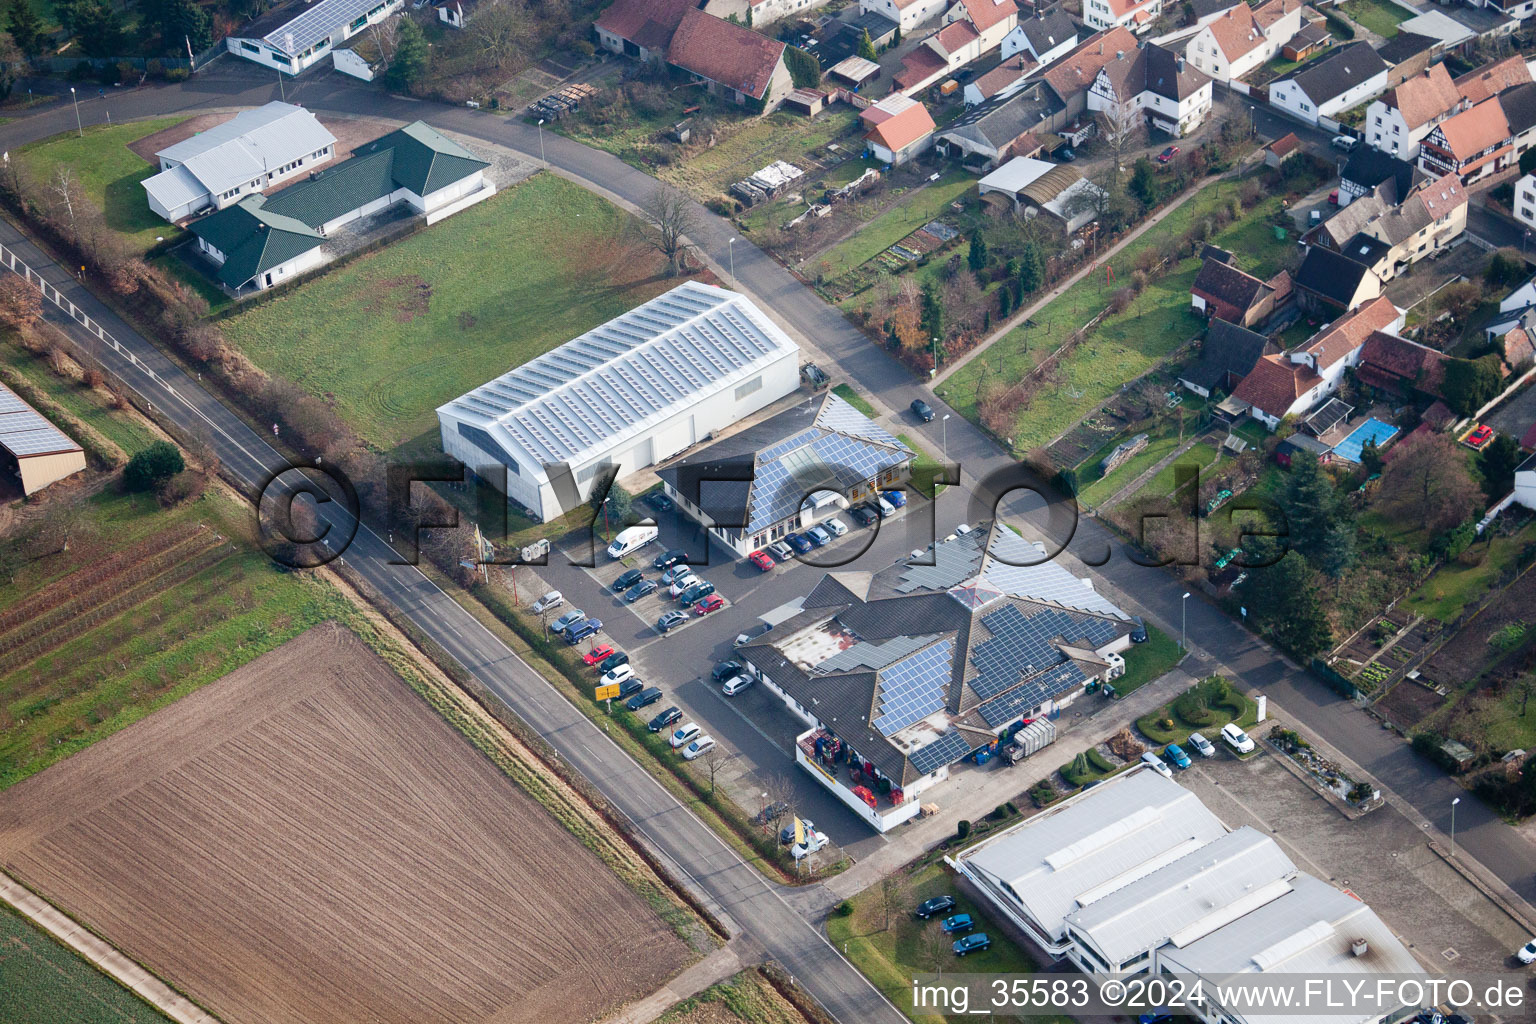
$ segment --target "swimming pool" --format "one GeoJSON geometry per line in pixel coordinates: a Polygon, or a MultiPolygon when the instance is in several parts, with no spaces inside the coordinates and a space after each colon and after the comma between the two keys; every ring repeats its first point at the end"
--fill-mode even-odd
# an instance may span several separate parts
{"type": "Polygon", "coordinates": [[[1388,441],[1399,432],[1397,427],[1372,417],[1358,427],[1333,449],[1336,456],[1354,463],[1360,463],[1362,452],[1367,442],[1373,442],[1378,449],[1385,447],[1388,441]]]}

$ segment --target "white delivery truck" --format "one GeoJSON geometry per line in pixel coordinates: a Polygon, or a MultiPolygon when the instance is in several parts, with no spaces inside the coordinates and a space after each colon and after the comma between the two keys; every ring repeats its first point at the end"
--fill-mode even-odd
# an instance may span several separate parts
{"type": "Polygon", "coordinates": [[[658,539],[660,530],[653,522],[648,521],[625,529],[616,535],[607,550],[610,558],[617,560],[658,539]]]}

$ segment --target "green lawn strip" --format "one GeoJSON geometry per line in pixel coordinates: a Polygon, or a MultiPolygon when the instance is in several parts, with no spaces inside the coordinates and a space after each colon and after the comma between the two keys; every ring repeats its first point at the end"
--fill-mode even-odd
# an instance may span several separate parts
{"type": "Polygon", "coordinates": [[[1111,763],[1095,746],[1082,753],[1081,763],[1077,757],[1058,769],[1063,778],[1073,787],[1080,787],[1091,782],[1104,779],[1135,766],[1136,762],[1129,762],[1118,766],[1111,763]]]}
{"type": "MultiPolygon", "coordinates": [[[[206,301],[210,312],[220,312],[234,301],[215,284],[211,278],[184,261],[177,252],[163,254],[152,259],[150,263],[172,279],[183,284],[206,301]]],[[[184,246],[180,251],[186,251],[184,246]]]]}
{"type": "Polygon", "coordinates": [[[1173,492],[1179,481],[1180,471],[1195,470],[1197,480],[1218,458],[1218,451],[1211,446],[1202,442],[1193,445],[1168,465],[1162,468],[1138,493],[1149,495],[1167,496],[1173,492]]]}
{"type": "Polygon", "coordinates": [[[6,905],[0,912],[0,986],[8,1024],[165,1024],[165,1016],[6,905]]]}
{"type": "Polygon", "coordinates": [[[434,408],[616,316],[678,283],[660,275],[662,261],[649,253],[638,258],[623,240],[634,219],[603,199],[560,178],[541,174],[430,228],[311,281],[293,292],[236,314],[222,324],[229,338],[263,367],[333,401],[342,415],[368,440],[386,449],[435,427],[434,408]]]}
{"type": "Polygon", "coordinates": [[[1122,653],[1126,663],[1126,672],[1111,684],[1119,696],[1123,697],[1165,674],[1175,666],[1182,654],[1176,641],[1154,626],[1144,623],[1148,638],[1146,642],[1133,645],[1122,653]]]}
{"type": "Polygon", "coordinates": [[[1494,536],[1487,545],[1474,544],[1470,551],[1486,554],[1479,564],[1469,564],[1459,559],[1450,561],[1439,568],[1415,591],[1403,600],[1402,606],[1411,612],[1449,623],[1488,592],[1504,570],[1514,564],[1523,548],[1536,536],[1536,530],[1529,524],[1522,531],[1512,536],[1494,536]]]}
{"type": "Polygon", "coordinates": [[[937,490],[930,494],[929,491],[934,487],[932,481],[942,463],[931,455],[907,433],[898,433],[896,438],[917,454],[912,464],[912,477],[922,492],[930,497],[935,497],[945,489],[946,485],[937,484],[937,490]]]}
{"type": "MultiPolygon", "coordinates": [[[[1026,451],[1048,443],[1089,413],[1127,382],[1137,379],[1202,330],[1203,324],[1189,310],[1189,289],[1200,266],[1198,258],[1185,258],[1152,284],[1122,314],[1107,316],[1093,333],[1058,369],[1060,382],[1041,389],[1020,413],[1012,437],[1015,450],[1026,451]]],[[[980,384],[988,376],[1013,384],[1068,339],[1073,331],[1108,304],[1114,292],[1129,280],[1138,254],[1182,235],[1189,226],[1236,196],[1239,183],[1221,180],[1169,214],[1109,261],[1116,274],[1094,272],[1032,316],[1036,328],[1017,327],[971,360],[941,385],[940,395],[974,422],[980,384]]],[[[1279,197],[1270,197],[1215,235],[1212,242],[1230,248],[1242,243],[1238,263],[1261,270],[1276,265],[1291,242],[1276,239],[1266,226],[1280,207],[1279,197]]]]}
{"type": "Polygon", "coordinates": [[[877,413],[873,406],[849,384],[841,383],[832,388],[833,393],[837,395],[865,415],[872,418],[876,417],[877,413]]]}
{"type": "Polygon", "coordinates": [[[718,1009],[697,1019],[693,1014],[702,1007],[718,1004],[740,1024],[805,1024],[805,1017],[777,993],[757,970],[746,970],[725,981],[712,986],[695,996],[677,1003],[658,1019],[656,1024],[677,1024],[694,1019],[718,1020],[718,1009]]]}
{"type": "MultiPolygon", "coordinates": [[[[1179,446],[1176,436],[1149,441],[1144,449],[1113,470],[1106,476],[1100,477],[1080,491],[1079,499],[1082,504],[1095,506],[1108,499],[1121,489],[1127,486],[1156,463],[1170,454],[1179,446]]],[[[1093,470],[1097,472],[1098,464],[1094,463],[1093,470]]]]}
{"type": "Polygon", "coordinates": [[[1398,26],[1401,22],[1412,16],[1410,12],[1389,0],[1347,0],[1339,5],[1339,10],[1351,19],[1368,30],[1386,38],[1391,38],[1399,32],[1398,26]]]}
{"type": "MultiPolygon", "coordinates": [[[[8,342],[0,345],[0,379],[25,392],[29,385],[74,418],[130,456],[148,446],[154,439],[150,432],[134,419],[130,413],[114,410],[105,396],[98,391],[88,390],[78,383],[58,377],[38,359],[14,344],[8,342]],[[12,374],[19,376],[20,382],[16,381],[12,374]]],[[[23,398],[33,399],[34,395],[24,393],[23,398]]],[[[70,431],[68,425],[60,425],[66,432],[70,431]]]]}
{"type": "Polygon", "coordinates": [[[59,168],[68,168],[92,203],[102,211],[107,227],[125,236],[135,246],[144,250],[155,244],[158,237],[172,238],[182,231],[151,212],[141,181],[157,172],[157,168],[130,150],[128,144],[180,123],[186,118],[178,116],[114,125],[95,125],[80,134],[67,133],[22,146],[14,155],[21,167],[32,175],[40,187],[49,188],[56,180],[59,168]]]}
{"type": "MultiPolygon", "coordinates": [[[[908,1017],[924,1024],[942,1024],[943,1014],[914,1008],[912,986],[914,976],[942,971],[989,975],[1032,974],[1040,968],[1030,957],[991,924],[990,919],[980,907],[958,892],[947,866],[935,862],[908,875],[898,874],[901,885],[900,905],[893,909],[888,924],[878,883],[846,901],[854,911],[846,917],[836,910],[827,920],[827,933],[832,942],[908,1017]],[[943,953],[936,962],[928,959],[924,936],[941,934],[941,919],[937,917],[924,921],[915,918],[911,910],[924,899],[943,894],[953,895],[957,902],[956,913],[970,913],[977,922],[977,930],[986,932],[993,939],[991,948],[958,958],[948,951],[951,937],[943,936],[943,953]]],[[[1063,1017],[1036,1018],[1029,1020],[1065,1022],[1063,1017]]]]}
{"type": "Polygon", "coordinates": [[[1214,743],[1224,725],[1234,722],[1246,729],[1255,724],[1257,717],[1257,704],[1233,688],[1224,702],[1209,701],[1204,720],[1183,716],[1178,710],[1179,701],[1195,690],[1207,687],[1208,679],[1163,706],[1139,718],[1136,723],[1138,729],[1150,740],[1161,747],[1171,744],[1185,745],[1191,732],[1199,732],[1214,743]],[[1171,727],[1161,723],[1171,719],[1171,727]]]}
{"type": "Polygon", "coordinates": [[[856,268],[930,221],[940,218],[952,202],[976,184],[974,177],[962,170],[953,170],[941,177],[939,181],[923,185],[911,194],[902,196],[893,207],[864,225],[854,234],[820,256],[808,262],[808,269],[826,278],[835,278],[856,268]]]}

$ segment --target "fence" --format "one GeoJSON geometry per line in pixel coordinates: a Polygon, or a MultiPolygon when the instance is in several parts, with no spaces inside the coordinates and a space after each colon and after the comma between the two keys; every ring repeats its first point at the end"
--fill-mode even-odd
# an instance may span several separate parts
{"type": "Polygon", "coordinates": [[[55,74],[68,74],[83,66],[98,70],[127,64],[138,71],[147,73],[152,64],[165,71],[180,70],[191,72],[201,69],[220,55],[227,52],[225,41],[221,39],[190,59],[184,56],[145,57],[141,56],[91,57],[38,57],[31,60],[33,67],[55,74]]]}

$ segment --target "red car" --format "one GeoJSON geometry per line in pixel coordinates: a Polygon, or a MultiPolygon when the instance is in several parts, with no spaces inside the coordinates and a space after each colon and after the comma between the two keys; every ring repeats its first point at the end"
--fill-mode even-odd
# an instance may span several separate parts
{"type": "Polygon", "coordinates": [[[707,596],[696,604],[694,608],[696,615],[701,617],[724,606],[724,599],[715,593],[707,596]]]}
{"type": "Polygon", "coordinates": [[[1179,147],[1175,146],[1169,146],[1157,156],[1158,163],[1166,164],[1170,162],[1180,151],[1179,147]]]}
{"type": "Polygon", "coordinates": [[[1486,424],[1480,424],[1470,432],[1464,440],[1465,444],[1474,449],[1480,449],[1489,443],[1494,438],[1494,430],[1486,424]]]}
{"type": "Polygon", "coordinates": [[[598,644],[582,658],[586,666],[596,666],[616,652],[609,644],[598,644]]]}
{"type": "Polygon", "coordinates": [[[749,560],[759,569],[764,572],[772,570],[776,564],[772,558],[764,551],[753,551],[749,556],[749,560]]]}

